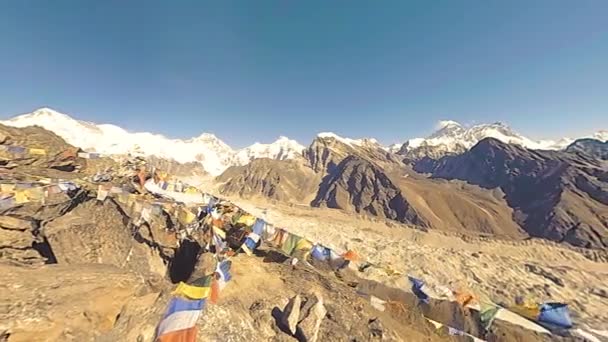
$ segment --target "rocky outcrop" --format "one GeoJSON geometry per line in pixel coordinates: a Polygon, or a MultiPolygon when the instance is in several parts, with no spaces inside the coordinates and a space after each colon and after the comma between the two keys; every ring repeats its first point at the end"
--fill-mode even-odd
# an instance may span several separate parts
{"type": "Polygon", "coordinates": [[[314,173],[311,169],[300,160],[286,160],[280,161],[269,159],[257,159],[246,165],[231,167],[218,177],[217,181],[223,183],[220,187],[221,194],[235,194],[246,197],[257,196],[262,196],[276,200],[287,201],[302,201],[314,194],[320,177],[314,173]]]}
{"type": "Polygon", "coordinates": [[[316,199],[312,202],[312,206],[324,206],[352,211],[361,212],[402,222],[425,225],[404,197],[400,189],[380,167],[368,161],[355,156],[349,156],[343,160],[335,167],[333,172],[326,177],[321,184],[316,199]]]}
{"type": "Polygon", "coordinates": [[[139,294],[145,293],[147,287],[141,277],[136,274],[113,266],[100,264],[60,265],[47,265],[39,267],[19,267],[0,262],[0,271],[2,278],[0,285],[0,332],[5,331],[8,336],[8,341],[56,341],[63,340],[86,341],[111,331],[118,316],[125,304],[139,294]]]}
{"type": "Polygon", "coordinates": [[[130,224],[130,219],[112,199],[108,198],[101,203],[94,200],[86,201],[80,204],[70,212],[54,220],[43,227],[43,233],[52,249],[54,255],[58,263],[63,264],[94,263],[108,264],[126,268],[143,273],[154,273],[160,276],[164,276],[166,272],[166,267],[158,250],[150,247],[143,243],[138,243],[135,238],[138,228],[130,224]]]}
{"type": "Polygon", "coordinates": [[[584,247],[608,248],[608,187],[605,164],[591,158],[570,153],[551,151],[534,151],[488,138],[481,141],[468,152],[458,156],[445,157],[435,162],[426,161],[422,164],[416,164],[415,169],[420,172],[432,173],[433,177],[449,179],[459,179],[490,189],[500,187],[505,194],[509,206],[514,209],[514,218],[530,236],[540,237],[584,247]]]}
{"type": "Polygon", "coordinates": [[[582,154],[590,157],[599,159],[608,160],[608,141],[604,142],[599,140],[591,139],[580,139],[575,141],[571,144],[565,149],[566,152],[582,154]]]}

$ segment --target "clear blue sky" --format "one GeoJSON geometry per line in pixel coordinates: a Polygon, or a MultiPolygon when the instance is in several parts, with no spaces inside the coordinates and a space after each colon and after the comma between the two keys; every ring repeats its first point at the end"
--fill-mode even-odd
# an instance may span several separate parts
{"type": "Polygon", "coordinates": [[[372,136],[387,144],[430,133],[438,120],[451,119],[465,123],[505,121],[520,132],[535,137],[575,135],[608,128],[608,1],[538,1],[292,1],[288,0],[266,1],[54,1],[0,0],[0,116],[4,118],[45,105],[89,121],[113,123],[135,131],[153,131],[172,137],[189,137],[210,131],[237,148],[256,141],[268,142],[283,134],[307,144],[318,131],[332,131],[349,137],[372,136]]]}

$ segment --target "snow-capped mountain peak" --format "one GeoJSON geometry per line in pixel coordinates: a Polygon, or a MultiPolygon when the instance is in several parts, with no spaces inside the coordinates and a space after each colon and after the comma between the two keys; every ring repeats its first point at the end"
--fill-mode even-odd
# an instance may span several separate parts
{"type": "Polygon", "coordinates": [[[334,139],[343,143],[354,147],[367,146],[377,145],[385,150],[385,148],[381,146],[377,140],[373,138],[368,138],[354,139],[342,137],[332,132],[322,132],[317,134],[317,137],[323,139],[334,139]]]}
{"type": "Polygon", "coordinates": [[[252,159],[264,157],[278,159],[286,159],[293,158],[302,152],[304,147],[296,142],[285,137],[281,137],[275,142],[271,144],[255,144],[239,151],[235,151],[215,135],[210,133],[203,133],[197,137],[185,140],[168,138],[162,135],[145,132],[129,132],[120,127],[110,124],[98,124],[77,120],[67,115],[49,108],[41,108],[29,113],[20,115],[0,123],[15,127],[40,126],[60,136],[72,145],[79,147],[87,151],[93,151],[111,155],[136,154],[171,159],[181,163],[192,162],[200,162],[211,175],[220,175],[228,166],[246,164],[252,159]]]}
{"type": "Polygon", "coordinates": [[[523,136],[513,130],[506,124],[501,122],[497,122],[489,124],[481,124],[470,126],[465,126],[454,121],[448,120],[438,122],[438,130],[426,138],[417,138],[408,140],[401,149],[401,153],[405,153],[414,149],[421,147],[427,148],[432,147],[437,147],[446,152],[458,152],[470,148],[484,138],[491,137],[507,143],[517,144],[534,149],[548,149],[557,148],[555,141],[536,141],[523,136]]]}
{"type": "Polygon", "coordinates": [[[294,140],[292,140],[284,136],[280,136],[277,140],[269,144],[265,144],[257,142],[248,147],[242,149],[237,152],[235,156],[236,164],[241,165],[247,164],[254,159],[261,158],[269,158],[278,160],[293,159],[301,156],[302,152],[305,148],[305,147],[294,140]]]}

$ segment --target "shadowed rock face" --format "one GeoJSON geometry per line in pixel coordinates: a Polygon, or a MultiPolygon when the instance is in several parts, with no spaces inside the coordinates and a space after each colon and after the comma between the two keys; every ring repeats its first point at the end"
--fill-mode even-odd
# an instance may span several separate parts
{"type": "Polygon", "coordinates": [[[315,206],[323,206],[368,213],[372,215],[404,222],[423,225],[423,223],[416,213],[406,200],[398,187],[381,168],[368,161],[356,156],[349,156],[343,160],[335,167],[333,172],[325,177],[319,188],[317,196],[311,204],[315,206]]]}
{"type": "Polygon", "coordinates": [[[593,158],[608,160],[608,141],[604,142],[598,140],[592,139],[579,139],[574,142],[567,147],[565,152],[568,152],[587,155],[593,158]]]}
{"type": "Polygon", "coordinates": [[[514,217],[517,221],[530,235],[568,243],[576,246],[602,248],[608,247],[608,189],[606,164],[586,156],[554,151],[533,151],[514,145],[505,144],[495,139],[488,138],[481,141],[469,151],[459,156],[448,156],[434,162],[427,159],[415,165],[415,170],[419,172],[431,173],[434,177],[448,179],[458,179],[487,188],[500,187],[505,194],[509,206],[515,210],[514,217]]]}

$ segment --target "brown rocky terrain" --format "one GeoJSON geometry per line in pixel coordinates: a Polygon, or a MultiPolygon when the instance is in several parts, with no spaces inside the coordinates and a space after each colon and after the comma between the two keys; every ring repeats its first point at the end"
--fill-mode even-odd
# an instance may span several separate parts
{"type": "Polygon", "coordinates": [[[293,200],[298,201],[305,201],[315,192],[320,176],[315,173],[305,164],[300,160],[288,160],[280,161],[265,158],[261,159],[257,159],[244,166],[234,166],[229,168],[221,175],[217,179],[221,184],[221,194],[237,194],[244,197],[258,196],[262,196],[276,200],[287,201],[293,200]]]}
{"type": "Polygon", "coordinates": [[[608,247],[608,167],[604,161],[580,154],[551,151],[531,151],[519,146],[506,144],[490,138],[481,141],[469,151],[461,155],[445,157],[437,161],[424,160],[415,166],[416,171],[431,173],[434,178],[459,179],[489,189],[501,188],[504,193],[509,206],[514,209],[514,218],[529,235],[584,247],[603,248],[608,247]]]}
{"type": "Polygon", "coordinates": [[[425,224],[404,197],[400,189],[380,167],[369,161],[353,155],[345,158],[336,165],[333,171],[327,175],[319,186],[317,196],[312,202],[312,206],[326,206],[332,208],[351,210],[358,212],[364,212],[384,218],[421,225],[425,224]]]}
{"type": "Polygon", "coordinates": [[[258,196],[320,207],[334,208],[409,223],[423,229],[435,229],[473,234],[487,234],[520,239],[528,236],[513,219],[513,211],[506,203],[500,190],[489,190],[479,187],[430,179],[414,172],[394,155],[383,150],[379,145],[369,142],[359,146],[354,146],[332,138],[317,138],[303,154],[308,161],[281,161],[263,162],[230,169],[218,178],[220,194],[253,197],[258,196]],[[284,172],[294,169],[299,172],[284,172]],[[296,187],[291,184],[302,184],[296,187]]]}
{"type": "Polygon", "coordinates": [[[317,137],[307,149],[303,153],[304,158],[307,160],[310,166],[315,172],[325,174],[331,174],[341,161],[350,156],[355,155],[370,162],[374,163],[386,170],[394,168],[399,168],[403,165],[396,156],[386,151],[378,144],[372,141],[365,141],[359,146],[354,146],[333,138],[323,137],[325,138],[317,137]]]}
{"type": "MultiPolygon", "coordinates": [[[[3,275],[0,281],[0,335],[3,341],[153,341],[154,333],[177,281],[197,278],[211,268],[214,262],[210,253],[205,253],[195,240],[177,240],[176,218],[166,213],[148,223],[136,224],[133,208],[111,197],[96,200],[98,184],[91,180],[99,171],[112,177],[104,183],[119,186],[141,197],[150,196],[132,180],[140,162],[136,161],[126,168],[109,159],[92,160],[70,157],[61,169],[52,168],[62,157],[62,150],[70,148],[48,132],[33,131],[48,153],[42,157],[28,155],[20,159],[6,158],[11,167],[0,175],[3,184],[19,182],[39,186],[46,179],[69,179],[79,187],[66,192],[47,194],[43,200],[34,200],[4,208],[0,212],[0,271],[3,275]]],[[[424,313],[413,301],[410,293],[394,299],[396,306],[380,311],[371,305],[369,298],[357,291],[360,280],[355,268],[336,273],[323,267],[313,268],[302,263],[292,266],[288,257],[265,246],[253,256],[238,254],[232,258],[232,278],[216,305],[208,304],[197,324],[199,341],[290,341],[294,340],[323,341],[347,340],[368,341],[429,341],[452,340],[445,330],[436,330],[422,315],[439,315],[443,311],[435,304],[424,313]],[[294,333],[285,326],[294,324],[294,333]]],[[[499,333],[505,336],[525,336],[526,341],[544,341],[549,338],[517,327],[497,325],[488,335],[499,333]]],[[[18,141],[16,131],[7,133],[7,141],[18,141]]],[[[470,326],[458,326],[471,333],[484,334],[470,326]]],[[[19,144],[28,146],[26,139],[19,144]]]]}
{"type": "Polygon", "coordinates": [[[379,266],[368,268],[358,276],[380,282],[394,288],[403,289],[409,287],[405,274],[417,276],[425,280],[430,289],[439,290],[439,286],[465,287],[490,298],[497,303],[512,304],[516,296],[523,296],[538,301],[558,301],[570,304],[572,318],[583,328],[588,327],[608,331],[608,317],[605,310],[608,305],[608,295],[605,280],[608,275],[608,254],[602,250],[578,248],[541,239],[512,240],[470,236],[455,232],[445,232],[438,230],[423,231],[409,225],[400,225],[393,222],[339,210],[270,202],[262,199],[248,200],[234,198],[235,203],[252,213],[309,238],[313,241],[320,241],[336,249],[353,249],[365,260],[379,266]]]}

